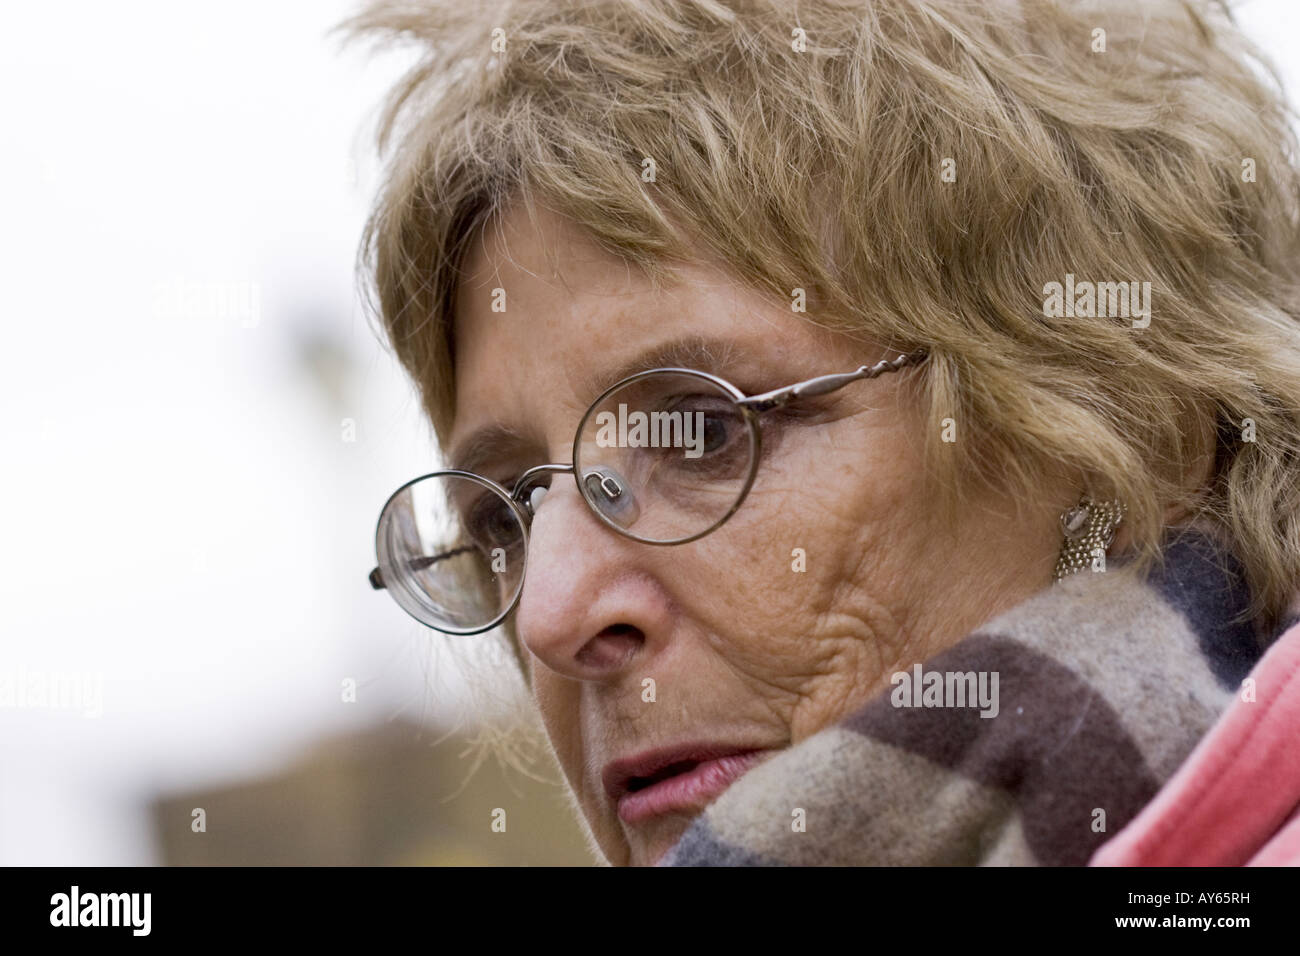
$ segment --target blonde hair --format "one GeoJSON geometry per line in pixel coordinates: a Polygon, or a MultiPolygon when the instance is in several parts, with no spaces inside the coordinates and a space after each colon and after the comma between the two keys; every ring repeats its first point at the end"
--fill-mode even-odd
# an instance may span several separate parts
{"type": "Polygon", "coordinates": [[[376,2],[343,27],[354,37],[418,43],[424,55],[393,92],[379,124],[379,147],[391,156],[384,185],[365,232],[361,263],[383,328],[443,439],[454,416],[452,316],[463,254],[511,202],[542,203],[581,226],[600,247],[660,279],[701,251],[727,266],[737,278],[787,303],[796,287],[807,290],[811,321],[907,348],[930,348],[920,387],[931,425],[922,439],[950,510],[978,483],[1030,499],[1046,475],[1069,474],[1096,496],[1122,499],[1140,565],[1157,559],[1167,512],[1174,506],[1220,529],[1244,567],[1256,613],[1278,621],[1300,582],[1300,178],[1291,115],[1271,67],[1236,27],[1227,8],[1204,0],[800,0],[637,0],[520,0],[393,2],[376,2]],[[1151,282],[1149,327],[1113,317],[1048,316],[1045,286],[1068,275],[1094,282],[1151,282]],[[954,420],[958,441],[942,443],[943,420],[954,420]]]}

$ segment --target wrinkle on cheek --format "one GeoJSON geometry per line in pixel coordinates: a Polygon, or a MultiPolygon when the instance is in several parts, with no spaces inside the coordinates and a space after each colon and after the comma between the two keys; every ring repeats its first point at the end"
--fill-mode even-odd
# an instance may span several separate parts
{"type": "Polygon", "coordinates": [[[870,695],[867,689],[870,685],[863,681],[859,675],[874,672],[870,665],[863,661],[863,644],[841,647],[826,671],[816,683],[815,692],[803,696],[790,716],[789,726],[793,742],[798,742],[846,717],[864,703],[870,695]]]}
{"type": "Polygon", "coordinates": [[[815,624],[808,636],[810,672],[790,726],[798,740],[845,716],[881,691],[891,666],[904,652],[910,638],[896,605],[909,598],[902,590],[908,583],[898,568],[891,568],[887,555],[894,553],[883,536],[875,533],[879,526],[863,517],[872,512],[858,504],[858,509],[832,511],[829,501],[823,514],[832,521],[818,537],[825,543],[818,578],[804,600],[805,613],[815,624]]]}
{"type": "Polygon", "coordinates": [[[784,673],[779,666],[774,669],[770,656],[761,659],[756,656],[737,654],[733,645],[715,640],[711,642],[715,658],[724,665],[733,681],[730,685],[745,692],[744,700],[747,707],[756,705],[762,710],[766,723],[783,728],[788,727],[801,698],[802,678],[784,673]]]}
{"type": "Polygon", "coordinates": [[[863,587],[845,583],[838,590],[833,606],[819,617],[818,632],[827,635],[817,641],[824,650],[816,693],[808,696],[799,721],[800,727],[810,727],[812,731],[847,715],[878,693],[892,661],[896,659],[902,642],[902,635],[891,612],[871,597],[863,587]]]}
{"type": "Polygon", "coordinates": [[[871,619],[884,619],[888,616],[864,600],[857,600],[854,611],[834,610],[814,619],[811,627],[778,644],[767,643],[763,659],[738,660],[734,651],[721,650],[718,655],[751,700],[761,703],[770,717],[796,742],[849,713],[865,700],[881,678],[891,650],[877,636],[889,631],[871,619]]]}
{"type": "Polygon", "coordinates": [[[810,598],[809,617],[814,623],[804,637],[804,646],[799,650],[804,664],[797,705],[789,716],[790,728],[796,741],[851,713],[874,693],[900,641],[895,616],[873,596],[873,584],[878,577],[865,567],[865,557],[838,573],[844,562],[836,561],[836,572],[829,575],[810,598]]]}
{"type": "Polygon", "coordinates": [[[894,616],[870,596],[868,589],[840,576],[860,571],[860,559],[840,573],[848,559],[810,542],[822,565],[823,572],[799,575],[801,582],[794,585],[787,576],[795,574],[784,560],[763,588],[746,592],[743,602],[729,613],[730,626],[725,630],[708,630],[712,658],[726,666],[728,678],[753,702],[760,704],[768,718],[798,739],[847,714],[879,680],[896,645],[894,616]],[[756,630],[748,644],[733,622],[744,621],[756,630]],[[754,608],[764,608],[766,613],[754,615],[754,608]]]}
{"type": "MultiPolygon", "coordinates": [[[[884,596],[908,587],[908,582],[898,580],[900,575],[886,567],[884,558],[889,546],[883,542],[871,542],[858,538],[857,556],[846,556],[835,579],[831,599],[821,613],[827,628],[843,627],[836,618],[847,614],[856,624],[875,657],[878,670],[895,657],[910,639],[905,622],[886,604],[884,596]]],[[[917,598],[915,594],[899,596],[904,600],[917,598]]]]}
{"type": "MultiPolygon", "coordinates": [[[[733,686],[783,730],[800,732],[835,719],[864,696],[864,689],[875,685],[900,644],[897,616],[879,599],[886,579],[878,553],[867,546],[876,529],[870,519],[880,504],[866,496],[819,495],[789,481],[790,475],[780,474],[749,503],[751,510],[736,517],[733,533],[769,543],[762,550],[741,555],[720,546],[700,555],[699,565],[686,571],[681,579],[709,587],[685,603],[706,616],[699,621],[712,660],[726,670],[715,679],[715,686],[733,686]],[[791,568],[793,548],[803,548],[808,565],[802,573],[791,568]],[[739,576],[727,578],[728,567],[745,569],[739,576]],[[780,502],[785,506],[763,508],[766,502],[780,502]]],[[[862,487],[866,469],[839,467],[834,487],[862,487]]]]}

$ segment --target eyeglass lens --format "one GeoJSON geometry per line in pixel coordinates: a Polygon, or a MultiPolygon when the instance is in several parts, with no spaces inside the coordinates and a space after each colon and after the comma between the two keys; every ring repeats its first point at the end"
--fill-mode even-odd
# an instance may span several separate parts
{"type": "MultiPolygon", "coordinates": [[[[726,387],[706,377],[679,372],[659,372],[631,379],[592,405],[579,427],[575,448],[574,471],[581,496],[600,519],[629,538],[668,545],[699,537],[721,524],[737,508],[752,481],[757,452],[757,432],[726,387]]],[[[381,517],[378,545],[383,576],[398,604],[422,622],[451,633],[471,633],[495,623],[513,604],[522,588],[528,536],[518,509],[488,481],[470,476],[441,473],[415,481],[395,495],[381,517]]],[[[545,493],[535,487],[520,494],[536,510],[545,493]]]]}
{"type": "Polygon", "coordinates": [[[381,516],[377,543],[381,569],[389,591],[402,607],[425,624],[456,633],[472,632],[490,624],[512,604],[523,584],[526,532],[516,508],[489,484],[477,478],[446,473],[425,477],[407,486],[392,498],[381,516]]]}

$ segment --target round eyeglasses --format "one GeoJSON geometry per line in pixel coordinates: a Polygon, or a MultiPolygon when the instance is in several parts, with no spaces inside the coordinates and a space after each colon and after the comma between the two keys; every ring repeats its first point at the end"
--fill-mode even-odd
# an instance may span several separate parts
{"type": "Polygon", "coordinates": [[[478,634],[497,626],[513,611],[522,593],[530,525],[554,475],[572,473],[581,497],[598,520],[620,534],[646,544],[673,545],[695,540],[717,529],[740,508],[755,480],[761,450],[760,415],[801,398],[827,394],[850,384],[922,362],[929,352],[921,350],[846,373],[822,376],[750,397],[726,380],[704,372],[680,368],[652,369],[626,377],[599,396],[581,419],[572,444],[572,464],[544,464],[526,470],[510,487],[465,470],[444,470],[421,476],[400,487],[383,506],[376,529],[377,567],[369,574],[372,587],[387,590],[402,609],[427,626],[452,635],[478,634]]]}

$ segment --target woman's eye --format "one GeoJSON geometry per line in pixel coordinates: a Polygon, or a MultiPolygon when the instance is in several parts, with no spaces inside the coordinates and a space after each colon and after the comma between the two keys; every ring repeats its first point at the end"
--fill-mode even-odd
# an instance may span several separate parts
{"type": "Polygon", "coordinates": [[[716,453],[737,437],[738,429],[743,428],[743,423],[735,409],[714,397],[704,396],[685,396],[666,404],[664,408],[682,417],[682,443],[688,450],[687,458],[695,458],[707,454],[716,453]]]}
{"type": "Polygon", "coordinates": [[[465,523],[467,533],[478,546],[487,550],[498,547],[510,547],[520,539],[518,520],[495,494],[483,498],[473,506],[465,523]]]}
{"type": "Polygon", "coordinates": [[[734,420],[719,416],[705,416],[702,420],[703,425],[702,446],[703,453],[711,453],[723,448],[731,437],[737,424],[734,420]]]}

